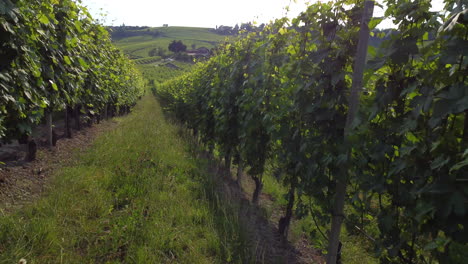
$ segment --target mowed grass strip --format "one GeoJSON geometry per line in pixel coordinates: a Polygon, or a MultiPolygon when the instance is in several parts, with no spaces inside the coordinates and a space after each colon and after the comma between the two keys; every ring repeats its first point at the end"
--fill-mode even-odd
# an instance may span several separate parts
{"type": "Polygon", "coordinates": [[[119,128],[98,138],[91,149],[79,159],[75,165],[61,169],[51,180],[45,195],[37,202],[11,215],[0,214],[0,263],[17,263],[21,258],[30,263],[230,263],[247,263],[252,259],[236,214],[215,195],[211,180],[204,173],[203,165],[190,152],[191,146],[181,137],[177,127],[165,121],[159,105],[151,95],[146,95],[129,116],[118,118],[119,128]]]}

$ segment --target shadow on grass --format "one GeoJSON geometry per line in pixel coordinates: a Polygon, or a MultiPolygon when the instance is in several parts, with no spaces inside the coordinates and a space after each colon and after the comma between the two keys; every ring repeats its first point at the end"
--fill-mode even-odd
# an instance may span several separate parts
{"type": "Polygon", "coordinates": [[[289,241],[285,239],[279,234],[278,229],[274,224],[268,221],[265,210],[259,206],[251,203],[249,199],[226,169],[221,165],[221,161],[216,159],[207,152],[201,149],[196,141],[187,130],[180,128],[178,133],[181,137],[185,138],[191,147],[190,152],[197,161],[198,168],[200,169],[198,177],[203,183],[205,195],[210,204],[216,226],[216,229],[221,240],[229,240],[224,248],[231,252],[223,252],[225,255],[234,257],[242,263],[306,263],[300,259],[300,254],[289,241]]]}

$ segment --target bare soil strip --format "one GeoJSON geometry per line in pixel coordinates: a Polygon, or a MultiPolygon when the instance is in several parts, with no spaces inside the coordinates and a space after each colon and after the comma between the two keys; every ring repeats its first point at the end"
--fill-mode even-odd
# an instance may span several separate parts
{"type": "Polygon", "coordinates": [[[117,126],[117,122],[113,120],[108,120],[92,126],[84,128],[79,131],[74,131],[73,138],[63,138],[58,141],[56,146],[52,149],[42,147],[38,149],[36,160],[28,163],[19,161],[9,164],[0,168],[0,212],[12,212],[37,199],[41,194],[44,189],[47,179],[53,174],[56,169],[70,164],[75,156],[84,151],[92,144],[97,136],[111,130],[117,126]]]}

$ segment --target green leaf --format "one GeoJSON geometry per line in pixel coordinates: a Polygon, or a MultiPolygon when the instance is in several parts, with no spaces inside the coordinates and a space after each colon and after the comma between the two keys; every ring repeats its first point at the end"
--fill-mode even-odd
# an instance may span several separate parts
{"type": "Polygon", "coordinates": [[[68,56],[64,56],[64,61],[67,65],[71,65],[72,63],[69,57],[68,56]]]}
{"type": "Polygon", "coordinates": [[[49,21],[48,17],[43,14],[40,14],[38,18],[38,19],[41,23],[46,25],[50,24],[50,19],[49,21]]]}
{"type": "Polygon", "coordinates": [[[428,251],[438,248],[439,245],[438,244],[436,241],[433,241],[429,243],[424,247],[425,252],[426,251],[428,251]]]}
{"type": "Polygon", "coordinates": [[[78,58],[78,60],[80,64],[84,69],[88,69],[89,67],[89,66],[82,58],[78,58]]]}
{"type": "Polygon", "coordinates": [[[58,87],[56,83],[55,83],[51,80],[48,81],[50,82],[53,89],[53,90],[58,91],[58,87]]]}
{"type": "Polygon", "coordinates": [[[32,98],[30,92],[26,90],[25,92],[24,90],[24,95],[25,95],[27,99],[32,100],[32,98]]]}
{"type": "Polygon", "coordinates": [[[82,33],[83,32],[82,27],[82,23],[80,21],[76,21],[74,24],[75,28],[77,29],[78,33],[82,33]]]}
{"type": "Polygon", "coordinates": [[[464,160],[451,167],[450,172],[451,173],[460,169],[468,165],[468,158],[465,158],[464,160]]]}
{"type": "Polygon", "coordinates": [[[462,155],[463,158],[467,157],[468,153],[468,149],[466,149],[462,155]]]}
{"type": "Polygon", "coordinates": [[[11,24],[5,21],[6,22],[2,22],[0,25],[8,32],[12,34],[16,33],[15,32],[11,24]]]}
{"type": "Polygon", "coordinates": [[[378,18],[372,18],[372,19],[369,23],[369,28],[370,30],[374,29],[382,22],[384,18],[382,17],[378,18]]]}
{"type": "Polygon", "coordinates": [[[435,160],[431,162],[431,170],[437,170],[444,166],[445,165],[450,161],[450,157],[444,158],[446,157],[440,156],[435,159],[435,160]]]}
{"type": "Polygon", "coordinates": [[[450,239],[446,238],[445,238],[438,236],[437,238],[424,246],[424,250],[426,251],[430,251],[439,248],[444,248],[450,241],[450,239]]]}
{"type": "Polygon", "coordinates": [[[407,134],[406,132],[406,136],[405,134],[407,140],[413,143],[415,143],[419,142],[419,140],[413,133],[409,132],[407,134]]]}
{"type": "Polygon", "coordinates": [[[33,69],[32,67],[32,70],[33,76],[37,78],[41,76],[41,73],[39,69],[34,67],[33,69]]]}
{"type": "Polygon", "coordinates": [[[429,40],[429,34],[430,33],[426,32],[425,33],[423,36],[423,40],[425,41],[429,40]]]}
{"type": "Polygon", "coordinates": [[[5,80],[3,81],[9,82],[11,79],[9,75],[10,74],[4,73],[6,74],[0,73],[0,80],[5,80]]]}

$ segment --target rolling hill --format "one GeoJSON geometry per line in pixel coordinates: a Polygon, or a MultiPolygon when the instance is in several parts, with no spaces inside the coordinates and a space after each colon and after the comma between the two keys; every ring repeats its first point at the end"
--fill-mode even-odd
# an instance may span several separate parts
{"type": "MultiPolygon", "coordinates": [[[[169,27],[145,28],[139,29],[133,29],[126,30],[130,37],[118,38],[113,37],[115,45],[124,51],[131,59],[140,59],[150,57],[149,52],[154,49],[158,49],[163,53],[170,55],[168,48],[168,45],[174,40],[181,40],[186,45],[188,49],[195,47],[196,48],[205,47],[210,49],[215,47],[227,37],[221,35],[211,32],[209,28],[174,27],[169,27]]],[[[114,27],[112,34],[113,36],[119,27],[114,27]]]]}
{"type": "Polygon", "coordinates": [[[206,47],[211,50],[226,39],[226,36],[220,35],[213,32],[208,28],[178,27],[159,27],[155,28],[143,27],[113,27],[109,30],[112,36],[114,44],[124,52],[127,56],[133,60],[144,76],[148,81],[150,86],[153,86],[175,77],[191,69],[193,65],[190,57],[177,55],[167,49],[169,45],[173,40],[182,41],[189,49],[206,47]]]}

